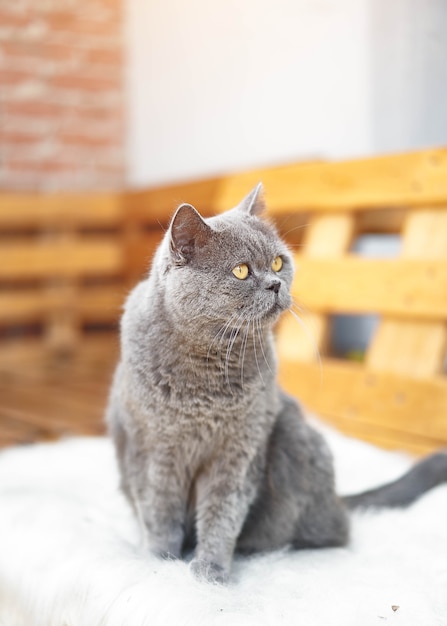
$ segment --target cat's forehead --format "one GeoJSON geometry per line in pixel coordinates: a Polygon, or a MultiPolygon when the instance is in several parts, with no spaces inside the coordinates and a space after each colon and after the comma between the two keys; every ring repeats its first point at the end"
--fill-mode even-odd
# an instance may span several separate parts
{"type": "Polygon", "coordinates": [[[228,254],[235,255],[245,254],[251,256],[269,256],[280,253],[284,245],[273,226],[266,221],[250,216],[241,216],[231,212],[207,219],[208,224],[212,227],[215,234],[214,239],[214,247],[218,246],[221,251],[228,254]]]}
{"type": "Polygon", "coordinates": [[[267,241],[273,241],[279,238],[273,226],[266,221],[249,215],[242,215],[236,211],[229,211],[224,214],[212,217],[206,220],[215,232],[230,237],[236,236],[241,238],[254,237],[260,239],[264,239],[267,241]]]}

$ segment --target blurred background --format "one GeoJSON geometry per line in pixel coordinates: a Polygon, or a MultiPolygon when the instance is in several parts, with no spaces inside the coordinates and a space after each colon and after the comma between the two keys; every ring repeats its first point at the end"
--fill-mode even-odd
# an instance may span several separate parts
{"type": "Polygon", "coordinates": [[[290,161],[353,157],[447,143],[447,4],[444,0],[228,0],[224,2],[166,0],[0,0],[0,187],[10,190],[95,190],[152,185],[290,161]]]}
{"type": "MultiPolygon", "coordinates": [[[[125,294],[144,272],[178,201],[191,201],[205,214],[215,209],[231,173],[291,163],[304,186],[315,162],[373,156],[447,145],[447,0],[163,0],[0,0],[0,446],[75,432],[103,433],[103,412],[116,355],[117,324],[125,294]]],[[[316,238],[318,251],[335,255],[397,256],[403,241],[405,197],[420,207],[419,192],[443,189],[447,153],[441,151],[377,166],[336,168],[315,175],[327,205],[353,189],[353,208],[363,183],[353,171],[370,178],[371,214],[334,215],[334,222],[291,213],[278,225],[296,249],[316,238]],[[376,207],[375,189],[392,187],[402,185],[402,208],[397,201],[376,207]]],[[[342,304],[317,317],[315,338],[307,339],[313,360],[317,343],[321,354],[363,362],[375,328],[385,328],[400,350],[389,339],[385,355],[396,353],[401,360],[395,368],[386,355],[380,365],[406,375],[422,361],[425,376],[445,372],[447,326],[433,314],[433,327],[421,329],[402,316],[403,335],[378,316],[342,304]],[[418,356],[425,346],[432,351],[432,361],[418,356]],[[416,337],[412,356],[410,348],[409,335],[416,337]]],[[[428,201],[412,222],[409,245],[420,242],[407,256],[443,258],[445,223],[428,201]]],[[[377,433],[370,423],[384,414],[382,404],[355,433],[375,441],[410,446],[409,436],[377,433]]],[[[385,405],[403,410],[416,404],[408,394],[413,378],[406,388],[392,389],[385,405]]],[[[428,449],[447,439],[447,430],[428,441],[425,424],[418,429],[427,439],[410,441],[414,449],[428,449]]],[[[361,412],[347,393],[340,427],[361,412]]],[[[383,401],[375,389],[376,379],[366,376],[363,398],[383,401]]],[[[420,393],[421,398],[436,397],[437,381],[420,393]]],[[[302,346],[301,336],[291,343],[287,334],[286,346],[302,346]]],[[[267,200],[274,195],[273,185],[267,187],[267,200]]],[[[339,391],[337,368],[333,390],[339,391]]]]}
{"type": "MultiPolygon", "coordinates": [[[[447,3],[442,0],[228,0],[224,2],[169,0],[0,0],[0,186],[9,190],[103,190],[151,186],[280,163],[352,157],[402,151],[447,143],[447,3]]],[[[360,335],[353,347],[365,347],[372,320],[335,320],[338,352],[351,349],[345,338],[360,335]]],[[[372,238],[356,243],[359,253],[394,255],[400,244],[397,237],[372,238]]]]}

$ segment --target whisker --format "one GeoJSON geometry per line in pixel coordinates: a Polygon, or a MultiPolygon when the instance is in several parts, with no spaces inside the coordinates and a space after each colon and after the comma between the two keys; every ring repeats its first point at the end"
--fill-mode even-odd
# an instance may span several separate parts
{"type": "Polygon", "coordinates": [[[229,378],[229,364],[232,350],[237,337],[241,329],[244,322],[244,315],[242,314],[238,316],[237,321],[241,320],[241,322],[238,326],[237,323],[231,334],[229,342],[227,347],[225,365],[225,379],[231,391],[231,386],[229,378]]]}
{"type": "Polygon", "coordinates": [[[287,242],[288,249],[289,248],[300,248],[304,247],[305,244],[301,243],[293,243],[287,242]]]}
{"type": "Polygon", "coordinates": [[[262,335],[260,328],[260,324],[259,320],[256,320],[257,332],[262,353],[265,362],[271,374],[274,375],[274,373],[271,368],[268,360],[265,353],[263,344],[262,335]]]}
{"type": "Polygon", "coordinates": [[[233,313],[229,319],[224,325],[222,328],[223,332],[222,331],[221,336],[219,342],[219,347],[222,343],[225,337],[226,333],[230,328],[232,324],[238,320],[239,316],[235,313],[233,313]]]}
{"type": "Polygon", "coordinates": [[[298,225],[293,227],[284,233],[281,233],[281,235],[284,239],[285,238],[291,233],[297,230],[304,229],[305,229],[311,224],[308,222],[300,225],[298,225]]]}
{"type": "Polygon", "coordinates": [[[320,385],[322,384],[323,378],[323,373],[322,362],[320,352],[315,338],[307,325],[301,317],[291,309],[289,309],[289,312],[299,324],[303,329],[313,348],[314,355],[317,361],[319,366],[320,378],[320,385]]]}
{"type": "MultiPolygon", "coordinates": [[[[209,346],[206,359],[208,376],[208,382],[210,373],[209,368],[210,354],[213,346],[216,341],[220,337],[216,352],[216,356],[218,353],[221,362],[221,352],[222,352],[221,348],[224,336],[226,332],[234,321],[239,317],[234,313],[227,321],[218,331],[213,338],[209,346]]],[[[221,369],[222,372],[222,366],[221,369]]]]}
{"type": "Polygon", "coordinates": [[[259,365],[258,359],[257,356],[256,344],[255,335],[255,319],[253,319],[253,342],[254,354],[257,367],[262,383],[265,384],[262,375],[259,365]]]}
{"type": "Polygon", "coordinates": [[[312,315],[312,311],[301,302],[298,304],[294,299],[292,302],[292,307],[296,309],[299,313],[303,313],[308,315],[312,315]]]}
{"type": "Polygon", "coordinates": [[[241,367],[241,386],[243,389],[243,381],[244,363],[247,345],[248,341],[248,337],[250,326],[250,319],[246,319],[246,327],[243,338],[242,342],[242,346],[240,355],[241,367]]]}
{"type": "Polygon", "coordinates": [[[296,229],[305,228],[309,226],[310,222],[306,222],[302,224],[297,225],[297,224],[288,230],[284,236],[283,230],[287,227],[290,222],[292,216],[290,214],[276,220],[276,225],[278,230],[281,234],[281,237],[285,237],[289,233],[296,229]]]}
{"type": "Polygon", "coordinates": [[[230,319],[230,323],[227,324],[225,331],[222,335],[219,341],[220,373],[227,378],[227,371],[228,348],[230,343],[237,332],[236,326],[239,320],[240,316],[234,313],[230,319]],[[230,329],[231,328],[230,335],[228,339],[226,339],[227,333],[230,329]],[[227,341],[226,350],[223,342],[227,341]],[[225,352],[225,361],[222,357],[225,352]],[[232,324],[236,325],[231,329],[232,324]]]}

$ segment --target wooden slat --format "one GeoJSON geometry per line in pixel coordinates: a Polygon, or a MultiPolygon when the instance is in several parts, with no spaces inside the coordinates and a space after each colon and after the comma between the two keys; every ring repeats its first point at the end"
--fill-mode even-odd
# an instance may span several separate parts
{"type": "Polygon", "coordinates": [[[321,370],[317,364],[300,362],[281,358],[280,381],[286,390],[300,398],[307,407],[318,414],[333,420],[344,420],[346,424],[352,424],[351,433],[357,423],[368,424],[384,429],[392,429],[433,440],[433,448],[440,443],[447,445],[447,380],[443,377],[434,377],[420,380],[395,374],[368,371],[360,364],[326,359],[321,370]]]}
{"type": "MultiPolygon", "coordinates": [[[[194,205],[199,211],[205,217],[230,208],[241,201],[252,188],[246,186],[247,172],[234,174],[215,176],[203,179],[193,180],[186,180],[182,182],[170,183],[142,190],[126,192],[122,197],[126,219],[143,224],[168,223],[178,205],[184,202],[194,205]],[[225,201],[222,201],[222,194],[226,192],[229,181],[234,182],[240,179],[241,183],[238,188],[238,196],[233,197],[230,204],[225,205],[225,201]]],[[[309,162],[294,163],[293,168],[308,167],[309,162]]],[[[273,171],[281,170],[283,168],[273,168],[273,171]]],[[[258,178],[253,185],[259,182],[258,178]]]]}
{"type": "Polygon", "coordinates": [[[371,423],[338,416],[330,416],[331,425],[350,436],[365,440],[377,446],[388,449],[395,450],[404,450],[415,455],[424,455],[437,450],[445,446],[445,440],[428,437],[418,434],[414,434],[402,429],[396,429],[371,423]]]}
{"type": "MultiPolygon", "coordinates": [[[[419,320],[397,327],[394,319],[386,319],[381,322],[368,351],[366,364],[370,369],[387,371],[420,376],[429,376],[443,372],[447,343],[447,329],[446,316],[441,320],[434,320],[426,325],[419,320]]],[[[433,262],[441,258],[443,263],[447,263],[447,208],[438,211],[427,209],[413,211],[407,216],[403,236],[402,257],[406,263],[413,263],[413,259],[426,258],[433,262]]],[[[443,281],[438,285],[433,284],[430,293],[424,292],[427,282],[421,275],[416,285],[419,290],[418,295],[421,303],[425,296],[428,302],[432,302],[432,297],[438,297],[438,303],[442,298],[447,299],[447,284],[443,281]]],[[[434,270],[424,278],[429,279],[438,275],[434,270]]],[[[409,309],[414,311],[412,301],[409,301],[409,309]]],[[[416,276],[411,276],[411,280],[417,280],[416,276]]],[[[401,280],[406,281],[404,275],[401,280]]],[[[388,298],[392,297],[390,291],[388,298]]]]}
{"type": "Polygon", "coordinates": [[[316,210],[328,212],[344,210],[356,210],[392,207],[434,205],[445,203],[447,198],[447,148],[442,148],[411,153],[377,157],[360,160],[332,163],[296,164],[273,168],[262,168],[233,176],[229,176],[222,180],[220,192],[217,199],[216,208],[222,210],[235,205],[258,181],[263,181],[266,191],[268,204],[271,214],[276,216],[295,210],[316,210]]]}
{"type": "MultiPolygon", "coordinates": [[[[294,297],[293,315],[284,318],[279,329],[278,338],[279,343],[288,346],[288,351],[294,353],[295,358],[306,360],[315,360],[320,352],[325,350],[329,334],[329,323],[327,317],[319,311],[306,306],[295,297],[296,294],[292,293],[294,297]]],[[[346,214],[335,214],[331,215],[314,215],[307,227],[304,234],[301,257],[311,262],[322,257],[329,263],[345,252],[349,247],[353,238],[355,225],[353,216],[346,214]]]]}
{"type": "Polygon", "coordinates": [[[46,310],[44,317],[44,333],[45,343],[48,349],[66,354],[74,351],[80,340],[81,328],[81,321],[78,314],[77,304],[78,292],[78,281],[74,278],[65,278],[56,280],[49,280],[44,288],[44,293],[50,297],[57,303],[55,307],[46,310]]]}
{"type": "MultiPolygon", "coordinates": [[[[3,380],[0,375],[0,389],[6,388],[13,396],[16,392],[20,396],[25,384],[28,389],[42,389],[46,393],[62,396],[66,393],[78,396],[89,402],[95,402],[100,398],[106,398],[112,377],[116,356],[108,362],[104,360],[101,370],[95,377],[89,371],[86,375],[81,371],[76,371],[68,365],[65,372],[64,367],[59,364],[59,371],[54,367],[46,371],[34,368],[25,368],[25,372],[9,372],[9,376],[3,380]]],[[[85,420],[85,415],[79,415],[79,421],[85,420]]]]}
{"type": "Polygon", "coordinates": [[[24,416],[22,412],[14,408],[4,407],[3,404],[0,408],[0,448],[12,445],[25,444],[32,443],[39,440],[52,438],[46,423],[37,425],[29,421],[27,413],[24,416]]]}
{"type": "MultiPolygon", "coordinates": [[[[33,350],[31,341],[18,344],[12,353],[8,349],[0,351],[0,446],[29,442],[39,439],[53,439],[64,435],[95,434],[103,433],[105,428],[104,413],[113,370],[117,359],[116,347],[117,337],[111,332],[108,336],[84,339],[77,352],[69,359],[47,359],[40,349],[33,350]]],[[[34,348],[39,348],[36,341],[34,348]]]]}
{"type": "Polygon", "coordinates": [[[50,240],[32,245],[25,241],[8,241],[0,246],[0,279],[12,280],[19,279],[86,276],[97,275],[112,275],[122,272],[124,268],[123,252],[119,240],[97,236],[96,237],[73,239],[66,241],[50,240]]]}
{"type": "Polygon", "coordinates": [[[67,361],[56,359],[42,351],[42,341],[37,338],[30,338],[25,340],[15,339],[2,342],[0,353],[0,375],[6,378],[17,373],[23,375],[29,370],[46,376],[51,372],[63,377],[67,371],[71,376],[76,375],[85,377],[92,376],[96,379],[102,376],[111,364],[115,363],[118,357],[118,339],[116,333],[111,332],[97,333],[84,337],[77,347],[76,351],[67,361]]]}
{"type": "Polygon", "coordinates": [[[149,231],[144,231],[137,227],[133,228],[129,225],[123,235],[123,240],[124,252],[126,260],[126,281],[129,287],[133,286],[147,274],[149,270],[153,256],[164,234],[163,230],[160,226],[149,231]]]}
{"type": "MultiPolygon", "coordinates": [[[[12,425],[16,424],[16,443],[30,441],[30,434],[41,439],[47,439],[70,435],[87,435],[102,434],[105,430],[103,414],[107,390],[103,390],[102,397],[97,398],[95,402],[80,402],[79,397],[64,393],[64,388],[59,390],[61,395],[57,396],[57,388],[50,389],[48,393],[54,398],[54,402],[49,403],[42,396],[42,391],[32,390],[26,397],[28,401],[23,400],[23,396],[5,397],[0,408],[0,445],[6,445],[7,441],[3,442],[3,428],[10,429],[12,425]]],[[[8,439],[12,433],[8,433],[8,439]]]]}
{"type": "MultiPolygon", "coordinates": [[[[0,292],[0,324],[17,324],[35,322],[43,319],[51,312],[67,307],[67,302],[61,301],[59,290],[45,290],[37,288],[28,288],[23,290],[9,291],[5,293],[0,292]]],[[[126,293],[123,286],[99,286],[80,286],[76,293],[74,301],[69,304],[77,309],[76,310],[81,319],[88,322],[113,322],[118,318],[126,293]]]]}
{"type": "Polygon", "coordinates": [[[0,387],[0,391],[2,395],[2,405],[7,408],[12,407],[23,414],[28,414],[27,422],[32,425],[40,425],[47,424],[53,428],[58,427],[61,431],[71,423],[80,425],[93,423],[101,420],[107,394],[107,390],[104,388],[102,397],[98,398],[99,406],[92,403],[91,399],[85,398],[80,394],[70,393],[62,385],[59,389],[55,387],[27,387],[27,393],[17,393],[6,387],[0,387]]]}
{"type": "Polygon", "coordinates": [[[208,179],[195,181],[187,181],[183,183],[160,186],[140,191],[127,192],[123,197],[126,219],[141,224],[156,224],[160,221],[163,225],[168,223],[178,205],[184,202],[195,205],[203,216],[211,215],[215,212],[216,202],[221,186],[222,178],[213,177],[208,179]]]}
{"type": "Polygon", "coordinates": [[[408,213],[404,225],[402,247],[402,256],[409,259],[423,257],[429,259],[447,258],[447,200],[441,210],[426,208],[408,213]]]}
{"type": "Polygon", "coordinates": [[[348,162],[332,163],[301,163],[270,168],[263,168],[243,173],[175,184],[169,184],[146,190],[119,194],[0,194],[0,229],[48,225],[52,223],[91,226],[112,226],[121,223],[124,216],[154,224],[157,220],[168,221],[179,202],[191,202],[205,214],[223,210],[238,203],[259,180],[263,180],[268,193],[269,206],[274,214],[294,210],[318,209],[325,210],[357,209],[411,205],[418,206],[432,202],[436,204],[445,202],[447,197],[447,149],[438,149],[348,162]]]}
{"type": "Polygon", "coordinates": [[[303,248],[303,255],[308,259],[330,258],[331,262],[347,251],[351,244],[354,234],[355,224],[353,216],[346,213],[340,213],[329,215],[315,215],[306,231],[303,248]]]}
{"type": "Polygon", "coordinates": [[[42,194],[0,193],[0,230],[31,228],[47,228],[52,226],[103,227],[112,227],[119,226],[123,220],[123,204],[121,195],[116,193],[104,194],[42,194]]]}
{"type": "Polygon", "coordinates": [[[293,313],[289,311],[282,318],[278,326],[276,341],[280,354],[287,358],[308,361],[317,360],[320,353],[324,350],[328,335],[329,330],[326,316],[318,313],[311,313],[306,309],[299,310],[297,305],[294,305],[292,309],[293,313]]]}
{"type": "Polygon", "coordinates": [[[379,259],[361,258],[353,255],[331,260],[314,259],[296,255],[297,272],[292,291],[295,298],[311,310],[318,312],[367,313],[374,312],[382,314],[397,315],[408,318],[447,319],[447,260],[436,261],[391,259],[379,259]]]}
{"type": "Polygon", "coordinates": [[[368,351],[366,364],[369,369],[374,370],[381,369],[411,375],[415,377],[428,377],[435,373],[441,373],[447,349],[447,340],[446,323],[427,321],[418,321],[388,318],[382,322],[376,332],[372,345],[368,351]]]}

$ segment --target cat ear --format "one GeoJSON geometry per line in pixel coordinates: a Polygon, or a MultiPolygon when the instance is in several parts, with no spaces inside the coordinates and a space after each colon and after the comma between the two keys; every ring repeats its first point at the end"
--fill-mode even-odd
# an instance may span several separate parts
{"type": "Polygon", "coordinates": [[[263,185],[260,181],[254,189],[246,196],[238,206],[239,210],[241,210],[249,215],[258,216],[262,214],[266,210],[266,206],[264,196],[264,190],[263,185]]]}
{"type": "Polygon", "coordinates": [[[170,248],[176,264],[183,265],[187,263],[193,256],[196,248],[205,242],[211,231],[211,229],[192,205],[186,204],[182,204],[178,208],[172,220],[170,228],[170,248]]]}

